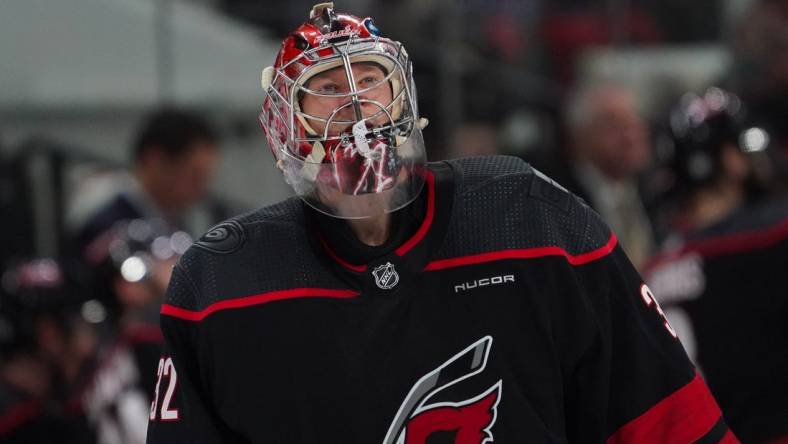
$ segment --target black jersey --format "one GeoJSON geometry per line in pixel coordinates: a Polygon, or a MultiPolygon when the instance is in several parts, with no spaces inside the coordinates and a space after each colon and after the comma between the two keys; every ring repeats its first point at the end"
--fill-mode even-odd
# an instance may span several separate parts
{"type": "Polygon", "coordinates": [[[645,272],[648,283],[659,296],[666,313],[679,334],[691,357],[695,360],[724,411],[727,423],[744,442],[760,443],[780,437],[788,438],[788,313],[784,278],[788,265],[788,201],[773,201],[754,206],[745,207],[711,227],[689,235],[685,242],[666,251],[655,259],[645,272]]]}
{"type": "Polygon", "coordinates": [[[304,205],[295,199],[221,223],[193,246],[176,265],[161,318],[165,344],[148,434],[148,443],[381,443],[386,444],[587,442],[646,443],[737,442],[723,421],[717,405],[673,334],[656,302],[604,224],[587,206],[520,160],[506,157],[488,157],[430,164],[424,192],[424,221],[404,243],[365,263],[356,263],[340,254],[306,216],[304,205]]]}

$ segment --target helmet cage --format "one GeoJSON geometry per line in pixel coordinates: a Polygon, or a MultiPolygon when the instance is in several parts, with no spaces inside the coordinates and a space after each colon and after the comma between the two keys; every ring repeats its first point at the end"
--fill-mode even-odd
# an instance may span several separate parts
{"type": "Polygon", "coordinates": [[[418,117],[414,91],[411,63],[407,53],[401,43],[375,36],[367,38],[352,37],[342,42],[336,43],[323,40],[322,46],[307,50],[280,67],[274,67],[274,76],[267,89],[268,98],[260,118],[266,130],[277,129],[271,148],[305,160],[310,151],[301,144],[339,140],[348,135],[328,135],[331,124],[354,124],[361,120],[371,121],[385,114],[388,123],[374,127],[374,133],[389,133],[406,138],[418,117]],[[351,64],[358,62],[375,62],[386,68],[384,81],[393,85],[392,101],[387,105],[359,97],[380,85],[376,84],[359,90],[354,82],[351,64]],[[349,91],[345,93],[327,93],[313,90],[305,86],[309,79],[320,73],[336,67],[343,67],[348,78],[349,91]],[[337,108],[328,118],[307,114],[299,108],[299,99],[303,93],[321,97],[347,97],[350,101],[337,108]],[[372,103],[380,109],[375,114],[361,119],[357,107],[363,103],[372,103]],[[357,120],[336,119],[336,113],[348,106],[353,106],[357,120]],[[325,123],[325,128],[320,135],[311,128],[310,120],[325,123]]]}
{"type": "Polygon", "coordinates": [[[346,218],[363,218],[401,208],[415,199],[424,184],[423,170],[426,160],[419,122],[411,64],[407,53],[401,43],[377,36],[362,38],[353,35],[342,41],[321,40],[319,46],[304,51],[280,66],[275,66],[266,90],[267,94],[260,118],[274,156],[287,181],[308,204],[329,215],[346,218]],[[343,68],[347,81],[347,91],[335,93],[315,90],[305,86],[312,77],[335,68],[343,68]],[[306,95],[346,99],[327,116],[311,115],[300,108],[300,100],[306,95]],[[373,85],[358,87],[353,75],[352,64],[370,62],[383,67],[384,77],[373,85]],[[390,104],[363,96],[368,92],[385,84],[390,85],[392,91],[390,104]],[[326,203],[327,188],[355,198],[355,202],[326,203]],[[332,125],[346,128],[338,134],[331,134],[332,125]],[[362,104],[374,111],[365,117],[361,111],[362,104]],[[381,203],[370,196],[361,198],[364,194],[380,194],[381,203]],[[339,113],[350,107],[355,120],[348,120],[347,111],[339,113]],[[323,131],[316,131],[312,122],[320,122],[323,131]]]}

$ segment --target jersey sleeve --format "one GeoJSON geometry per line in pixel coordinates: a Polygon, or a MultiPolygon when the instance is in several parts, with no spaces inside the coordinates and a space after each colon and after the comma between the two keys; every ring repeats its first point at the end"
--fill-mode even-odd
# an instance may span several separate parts
{"type": "Polygon", "coordinates": [[[733,443],[738,442],[725,423],[720,410],[703,380],[687,357],[682,346],[650,289],[646,286],[620,246],[615,246],[608,254],[583,267],[581,281],[584,285],[587,325],[592,325],[587,345],[567,377],[567,428],[571,442],[604,442],[608,444],[649,443],[733,443]]]}
{"type": "MultiPolygon", "coordinates": [[[[153,394],[148,426],[147,444],[183,443],[196,444],[232,444],[245,442],[224,423],[212,406],[209,392],[202,376],[203,372],[198,356],[199,324],[167,315],[162,313],[160,322],[165,342],[157,370],[155,390],[153,394]]],[[[185,273],[176,265],[168,290],[165,304],[183,302],[193,298],[194,287],[190,285],[185,273]]]]}

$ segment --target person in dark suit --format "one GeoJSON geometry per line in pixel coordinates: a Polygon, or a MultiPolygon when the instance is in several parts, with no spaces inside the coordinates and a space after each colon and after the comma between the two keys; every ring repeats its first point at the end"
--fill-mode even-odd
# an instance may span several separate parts
{"type": "Polygon", "coordinates": [[[610,83],[579,88],[570,98],[566,105],[565,116],[568,133],[568,142],[563,152],[539,165],[551,177],[587,202],[596,210],[617,234],[624,248],[636,266],[641,266],[653,251],[655,242],[652,227],[638,182],[641,174],[651,162],[652,152],[647,126],[638,110],[632,92],[622,86],[610,83]]]}

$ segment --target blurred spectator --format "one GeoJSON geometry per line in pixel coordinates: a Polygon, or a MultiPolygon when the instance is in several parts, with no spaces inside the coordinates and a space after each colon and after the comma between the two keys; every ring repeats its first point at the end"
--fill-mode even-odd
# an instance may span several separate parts
{"type": "Polygon", "coordinates": [[[97,364],[81,388],[80,402],[96,433],[99,444],[144,444],[147,419],[162,339],[158,324],[158,312],[175,260],[191,243],[191,236],[184,232],[190,210],[204,198],[219,159],[218,136],[206,119],[194,113],[176,109],[162,109],[152,113],[143,124],[133,144],[133,166],[129,175],[115,176],[102,186],[113,190],[104,204],[98,206],[76,230],[73,244],[79,259],[91,269],[89,292],[103,327],[100,333],[101,346],[96,355],[97,364]]]}
{"type": "Polygon", "coordinates": [[[95,328],[82,315],[83,299],[71,274],[52,259],[43,259],[15,264],[3,272],[0,293],[0,442],[42,444],[54,442],[80,444],[94,443],[95,439],[78,401],[79,386],[92,365],[97,347],[95,328]]]}
{"type": "Polygon", "coordinates": [[[788,121],[788,0],[762,0],[755,2],[749,12],[743,15],[735,26],[733,46],[736,61],[731,78],[732,86],[749,105],[749,118],[755,124],[764,128],[772,140],[772,154],[775,169],[784,188],[788,188],[788,121]]]}
{"type": "Polygon", "coordinates": [[[207,195],[208,186],[219,162],[218,136],[208,121],[200,115],[178,109],[162,109],[151,114],[144,123],[133,144],[133,165],[130,177],[117,178],[121,183],[119,192],[98,208],[76,230],[76,246],[81,252],[102,233],[106,232],[118,221],[142,218],[160,223],[166,232],[184,228],[186,212],[207,195]]]}
{"type": "Polygon", "coordinates": [[[701,229],[718,222],[733,213],[737,208],[762,199],[766,193],[766,186],[758,175],[754,160],[767,151],[769,140],[767,134],[759,127],[748,127],[744,104],[739,97],[716,87],[711,87],[701,97],[691,93],[683,96],[679,105],[670,115],[671,146],[659,153],[667,158],[659,161],[668,167],[666,211],[674,213],[670,224],[673,235],[683,236],[688,231],[701,229]]]}
{"type": "Polygon", "coordinates": [[[737,97],[717,88],[712,88],[702,97],[687,94],[671,117],[673,147],[670,165],[674,179],[672,197],[677,203],[675,231],[668,246],[646,268],[643,273],[688,352],[704,374],[731,428],[742,441],[748,443],[767,443],[788,439],[788,336],[785,329],[788,304],[784,289],[785,266],[788,261],[788,200],[767,199],[755,180],[751,157],[765,150],[765,138],[757,136],[761,129],[744,126],[743,105],[737,97]]]}
{"type": "MultiPolygon", "coordinates": [[[[117,222],[106,234],[108,241],[93,245],[106,245],[101,262],[94,269],[99,285],[108,284],[107,299],[99,300],[107,307],[105,312],[107,329],[103,332],[100,362],[85,389],[83,399],[92,424],[96,428],[99,444],[144,444],[151,396],[155,391],[156,369],[163,340],[158,324],[159,309],[174,265],[178,258],[192,243],[191,237],[182,230],[171,234],[156,231],[156,226],[143,219],[117,222]]],[[[101,252],[91,252],[90,256],[98,257],[101,252]]]]}
{"type": "Polygon", "coordinates": [[[192,243],[191,237],[182,231],[163,236],[142,220],[117,223],[109,233],[111,239],[103,261],[91,271],[112,285],[111,300],[92,299],[96,291],[85,286],[97,284],[86,271],[74,264],[67,269],[58,262],[48,259],[25,262],[12,266],[2,274],[0,298],[0,442],[39,444],[52,442],[82,444],[143,444],[162,340],[158,324],[158,311],[175,261],[192,243]]]}
{"type": "Polygon", "coordinates": [[[566,113],[570,136],[568,152],[545,167],[547,173],[571,191],[583,198],[597,211],[614,231],[634,264],[639,267],[654,250],[654,235],[638,183],[639,177],[650,164],[652,155],[647,126],[639,114],[633,94],[625,88],[612,84],[590,86],[578,91],[568,103],[566,113]]]}

